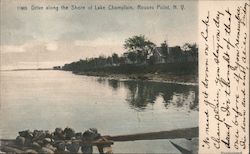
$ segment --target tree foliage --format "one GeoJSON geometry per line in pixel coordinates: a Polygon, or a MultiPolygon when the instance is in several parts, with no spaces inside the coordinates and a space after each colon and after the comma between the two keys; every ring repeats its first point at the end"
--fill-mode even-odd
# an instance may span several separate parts
{"type": "Polygon", "coordinates": [[[128,50],[129,52],[133,52],[137,54],[137,57],[139,61],[145,61],[148,55],[153,52],[153,51],[156,46],[154,43],[147,39],[146,39],[144,35],[140,35],[138,36],[134,36],[125,40],[124,48],[128,50]]]}
{"type": "Polygon", "coordinates": [[[162,53],[165,59],[169,58],[168,57],[168,53],[169,55],[168,50],[168,45],[166,41],[165,40],[162,44],[161,42],[161,47],[160,45],[162,52],[162,53]]]}
{"type": "Polygon", "coordinates": [[[117,64],[119,63],[119,58],[118,54],[114,53],[112,55],[112,63],[117,64]]]}
{"type": "Polygon", "coordinates": [[[182,47],[183,50],[186,51],[195,51],[197,48],[197,44],[195,43],[185,43],[182,47]]]}
{"type": "Polygon", "coordinates": [[[186,43],[182,46],[182,50],[188,54],[190,54],[194,59],[197,58],[198,58],[198,47],[196,43],[186,43]]]}
{"type": "MultiPolygon", "coordinates": [[[[162,63],[162,58],[164,58],[163,64],[164,62],[166,67],[172,63],[178,63],[178,65],[182,63],[193,62],[197,62],[198,58],[198,46],[194,43],[186,43],[181,47],[179,46],[169,47],[166,41],[161,43],[160,47],[155,47],[157,46],[143,35],[135,36],[129,38],[125,40],[124,45],[126,52],[120,57],[116,52],[107,57],[103,55],[93,58],[88,58],[67,64],[65,64],[62,68],[58,67],[54,67],[54,69],[60,69],[77,72],[86,71],[101,70],[109,67],[114,68],[125,67],[128,63],[127,70],[132,70],[133,70],[133,66],[142,66],[149,67],[144,64],[149,64],[153,65],[157,64],[162,63]],[[131,62],[137,65],[130,66],[131,62]]],[[[121,70],[125,72],[126,70],[121,70]]]]}
{"type": "Polygon", "coordinates": [[[135,63],[137,59],[137,56],[135,52],[129,52],[128,54],[128,58],[131,62],[132,60],[132,63],[135,63]]]}

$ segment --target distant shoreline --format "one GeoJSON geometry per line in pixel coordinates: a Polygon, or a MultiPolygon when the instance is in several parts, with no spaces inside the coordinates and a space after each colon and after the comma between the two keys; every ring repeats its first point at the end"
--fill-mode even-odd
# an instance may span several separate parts
{"type": "Polygon", "coordinates": [[[55,70],[52,68],[40,68],[36,69],[14,69],[0,70],[1,71],[37,71],[50,70],[55,70]]]}
{"type": "MultiPolygon", "coordinates": [[[[166,83],[173,83],[185,85],[198,85],[198,75],[192,74],[170,74],[165,73],[157,74],[148,73],[144,74],[142,73],[134,74],[136,73],[130,74],[118,74],[114,73],[96,72],[90,72],[92,71],[84,72],[75,72],[69,71],[76,75],[82,75],[87,76],[100,77],[108,79],[121,80],[121,81],[134,80],[148,81],[166,83]]],[[[56,70],[52,68],[41,68],[37,69],[20,69],[4,70],[0,70],[1,71],[49,71],[47,70],[56,71],[66,71],[64,70],[56,70]]]]}

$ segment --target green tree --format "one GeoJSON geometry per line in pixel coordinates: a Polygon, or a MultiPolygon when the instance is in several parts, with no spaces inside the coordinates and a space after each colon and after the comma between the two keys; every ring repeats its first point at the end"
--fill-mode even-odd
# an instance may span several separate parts
{"type": "Polygon", "coordinates": [[[168,54],[168,45],[166,41],[165,40],[162,44],[161,42],[161,50],[165,60],[167,60],[169,52],[168,54]]]}
{"type": "Polygon", "coordinates": [[[185,43],[182,47],[183,50],[188,54],[190,54],[195,60],[197,58],[198,60],[198,48],[196,43],[185,43]]]}
{"type": "Polygon", "coordinates": [[[197,48],[197,44],[195,43],[185,43],[182,47],[183,50],[186,51],[195,51],[197,48]]]}
{"type": "Polygon", "coordinates": [[[110,56],[109,55],[106,59],[106,64],[111,65],[113,64],[113,58],[110,56]]]}
{"type": "Polygon", "coordinates": [[[113,64],[118,64],[119,62],[119,58],[118,54],[114,53],[112,55],[112,60],[113,64]]]}
{"type": "Polygon", "coordinates": [[[129,52],[127,57],[128,57],[129,60],[133,62],[131,63],[135,63],[135,62],[137,59],[137,54],[134,52],[129,52]]]}
{"type": "Polygon", "coordinates": [[[144,35],[139,35],[141,36],[134,36],[125,40],[124,48],[128,50],[129,52],[133,52],[137,54],[137,60],[141,62],[147,61],[146,60],[147,56],[152,52],[153,52],[153,51],[156,46],[154,43],[147,39],[146,39],[144,35]]]}

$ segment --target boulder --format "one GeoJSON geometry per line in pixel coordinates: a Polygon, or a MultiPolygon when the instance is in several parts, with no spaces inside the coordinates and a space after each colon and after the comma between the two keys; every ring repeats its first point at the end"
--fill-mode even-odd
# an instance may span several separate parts
{"type": "Polygon", "coordinates": [[[40,149],[41,148],[41,144],[40,146],[37,142],[32,142],[31,147],[34,149],[40,149]]]}
{"type": "Polygon", "coordinates": [[[32,138],[33,137],[33,133],[29,130],[23,130],[25,131],[20,131],[19,134],[19,136],[27,138],[32,138]]]}
{"type": "Polygon", "coordinates": [[[95,140],[99,138],[100,138],[101,135],[98,133],[97,129],[93,128],[89,128],[91,129],[85,131],[82,136],[82,139],[84,140],[93,141],[91,140],[95,140]]]}
{"type": "Polygon", "coordinates": [[[78,153],[80,147],[79,143],[75,142],[70,143],[72,144],[67,144],[66,147],[67,150],[72,153],[78,153]]]}
{"type": "Polygon", "coordinates": [[[78,139],[82,139],[82,134],[83,133],[79,132],[75,134],[75,138],[78,139]]]}
{"type": "Polygon", "coordinates": [[[72,154],[68,151],[57,151],[56,149],[55,154],[72,154]]]}
{"type": "Polygon", "coordinates": [[[25,149],[25,154],[38,154],[38,152],[32,149],[27,149],[26,151],[25,149]]]}
{"type": "Polygon", "coordinates": [[[37,143],[41,146],[43,146],[44,145],[43,140],[39,140],[35,142],[37,143]]]}
{"type": "Polygon", "coordinates": [[[35,141],[39,140],[43,140],[46,136],[45,132],[40,130],[34,130],[33,133],[33,139],[31,140],[35,141]]]}
{"type": "Polygon", "coordinates": [[[25,142],[25,138],[21,136],[17,136],[16,140],[16,144],[20,146],[24,146],[25,142]]]}
{"type": "Polygon", "coordinates": [[[82,153],[87,154],[92,154],[93,152],[93,148],[91,144],[83,144],[81,147],[81,149],[82,153]]]}
{"type": "Polygon", "coordinates": [[[70,140],[71,138],[75,137],[75,132],[72,128],[66,127],[63,132],[64,132],[65,138],[65,139],[70,140]]]}
{"type": "Polygon", "coordinates": [[[56,128],[54,133],[53,134],[53,139],[58,140],[63,140],[65,138],[63,130],[60,128],[56,128]]]}
{"type": "Polygon", "coordinates": [[[64,142],[60,142],[56,144],[56,147],[58,152],[63,151],[65,151],[65,148],[66,146],[64,142]]]}
{"type": "Polygon", "coordinates": [[[56,151],[57,148],[50,144],[46,144],[44,147],[49,149],[53,151],[53,152],[56,151]]]}
{"type": "Polygon", "coordinates": [[[32,142],[32,138],[25,138],[25,146],[31,146],[32,142]]]}
{"type": "Polygon", "coordinates": [[[52,133],[49,131],[47,130],[43,133],[45,133],[45,137],[48,138],[52,138],[52,133]]]}
{"type": "Polygon", "coordinates": [[[98,134],[98,130],[95,128],[90,128],[89,130],[95,134],[98,134]]]}
{"type": "Polygon", "coordinates": [[[44,154],[54,154],[54,150],[53,152],[51,149],[44,147],[42,147],[40,151],[39,152],[39,153],[44,154]]]}
{"type": "Polygon", "coordinates": [[[50,138],[44,138],[43,141],[44,144],[52,143],[52,139],[50,138]]]}

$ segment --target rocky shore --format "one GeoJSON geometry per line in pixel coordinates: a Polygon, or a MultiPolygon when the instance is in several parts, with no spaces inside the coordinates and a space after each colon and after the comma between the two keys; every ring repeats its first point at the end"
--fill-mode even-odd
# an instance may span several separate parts
{"type": "Polygon", "coordinates": [[[100,141],[102,140],[101,136],[95,128],[91,128],[83,132],[77,132],[77,133],[71,128],[66,127],[68,128],[62,129],[60,128],[56,128],[54,132],[50,133],[49,131],[39,130],[29,131],[31,130],[20,131],[18,136],[12,142],[4,141],[7,142],[1,141],[1,151],[9,153],[19,153],[46,154],[52,154],[56,153],[60,154],[65,153],[77,153],[80,151],[83,153],[89,153],[89,154],[93,153],[93,141],[100,141]]]}
{"type": "MultiPolygon", "coordinates": [[[[198,141],[197,139],[198,135],[198,127],[186,128],[165,131],[142,133],[121,135],[111,136],[107,135],[102,137],[95,128],[91,128],[83,132],[76,132],[71,128],[64,128],[66,129],[57,128],[51,133],[46,130],[36,130],[32,131],[28,130],[20,131],[18,136],[14,139],[0,139],[0,153],[16,153],[39,154],[71,154],[80,153],[91,154],[94,152],[102,154],[109,154],[114,153],[111,146],[115,142],[131,142],[130,146],[135,148],[136,143],[130,141],[135,141],[139,140],[143,143],[153,144],[151,140],[156,140],[163,139],[162,143],[156,142],[161,144],[164,143],[164,147],[167,142],[164,139],[168,139],[170,144],[175,147],[178,151],[186,153],[197,153],[198,141]],[[183,139],[183,142],[177,144],[175,139],[183,139]],[[190,142],[188,146],[183,145],[184,142],[190,142]],[[97,146],[98,152],[94,149],[93,151],[93,146],[97,146]]],[[[126,149],[123,149],[122,153],[126,152],[126,149]]],[[[119,152],[119,149],[115,150],[119,152]]]]}

